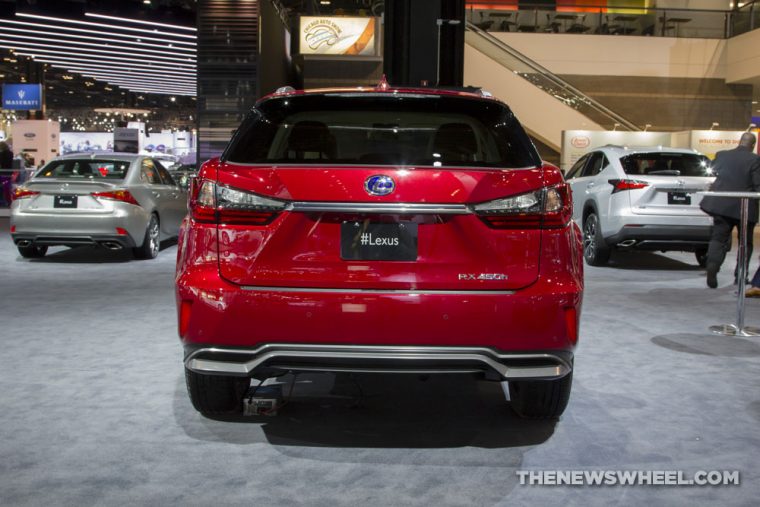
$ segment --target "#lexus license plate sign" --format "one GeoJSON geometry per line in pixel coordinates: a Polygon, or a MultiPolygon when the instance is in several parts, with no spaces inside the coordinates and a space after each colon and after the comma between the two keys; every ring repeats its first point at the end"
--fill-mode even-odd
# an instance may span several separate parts
{"type": "Polygon", "coordinates": [[[417,257],[417,240],[418,224],[409,222],[399,223],[343,222],[341,226],[341,258],[345,260],[378,260],[401,261],[415,261],[417,257]]]}
{"type": "Polygon", "coordinates": [[[691,205],[691,196],[686,193],[682,192],[668,192],[668,204],[687,205],[691,205]]]}
{"type": "Polygon", "coordinates": [[[54,208],[77,208],[77,195],[58,195],[54,197],[54,208]]]}

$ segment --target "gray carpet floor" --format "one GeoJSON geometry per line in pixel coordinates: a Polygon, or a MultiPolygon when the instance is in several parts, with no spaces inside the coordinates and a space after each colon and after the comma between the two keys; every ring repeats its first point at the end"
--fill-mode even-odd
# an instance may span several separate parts
{"type": "MultiPolygon", "coordinates": [[[[522,421],[512,414],[499,385],[455,376],[428,379],[364,375],[352,379],[323,374],[298,376],[292,401],[276,417],[210,420],[195,413],[185,393],[180,344],[176,335],[172,284],[176,247],[168,245],[154,261],[143,261],[93,248],[55,249],[42,261],[20,259],[9,238],[7,218],[0,221],[0,506],[223,505],[272,506],[289,505],[454,505],[758,505],[760,488],[760,339],[726,338],[708,335],[708,325],[734,321],[735,297],[731,269],[722,270],[718,290],[708,290],[691,254],[619,254],[607,268],[587,268],[587,287],[573,393],[567,413],[557,423],[522,421]],[[633,486],[520,486],[518,470],[715,470],[740,470],[742,485],[713,487],[633,486]]],[[[760,300],[749,300],[746,323],[760,327],[760,300]]]]}

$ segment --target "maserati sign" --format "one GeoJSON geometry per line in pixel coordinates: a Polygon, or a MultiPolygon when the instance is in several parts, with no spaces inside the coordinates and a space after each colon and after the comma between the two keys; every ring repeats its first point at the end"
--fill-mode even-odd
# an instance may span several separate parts
{"type": "Polygon", "coordinates": [[[2,109],[11,110],[42,110],[42,92],[40,84],[3,84],[2,109]]]}

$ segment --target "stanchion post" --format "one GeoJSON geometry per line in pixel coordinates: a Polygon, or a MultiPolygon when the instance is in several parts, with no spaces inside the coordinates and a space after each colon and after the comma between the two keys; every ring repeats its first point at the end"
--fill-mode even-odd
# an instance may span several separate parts
{"type": "Polygon", "coordinates": [[[738,265],[737,269],[738,283],[737,314],[737,327],[739,331],[744,330],[745,304],[746,272],[747,262],[747,239],[748,209],[749,199],[743,196],[740,200],[740,229],[739,234],[740,242],[738,254],[738,265]]]}
{"type": "Polygon", "coordinates": [[[736,324],[729,324],[715,325],[708,327],[712,333],[724,336],[732,336],[753,337],[760,336],[760,328],[745,326],[745,296],[747,265],[747,232],[749,201],[760,199],[760,192],[720,192],[706,191],[699,194],[740,199],[740,229],[738,235],[739,239],[737,275],[738,276],[737,312],[736,324]]]}

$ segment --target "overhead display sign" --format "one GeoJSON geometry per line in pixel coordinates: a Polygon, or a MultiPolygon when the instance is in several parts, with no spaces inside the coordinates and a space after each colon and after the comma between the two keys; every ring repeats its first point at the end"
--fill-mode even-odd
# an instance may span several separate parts
{"type": "Polygon", "coordinates": [[[3,88],[2,109],[11,110],[42,110],[42,89],[40,84],[3,84],[3,88]]]}
{"type": "Polygon", "coordinates": [[[113,148],[113,152],[139,153],[140,149],[140,130],[136,128],[115,128],[113,134],[114,143],[113,148]]]}
{"type": "Polygon", "coordinates": [[[302,16],[300,20],[299,39],[299,52],[304,55],[342,55],[346,56],[367,55],[377,55],[376,33],[377,17],[328,17],[302,16]]]}

